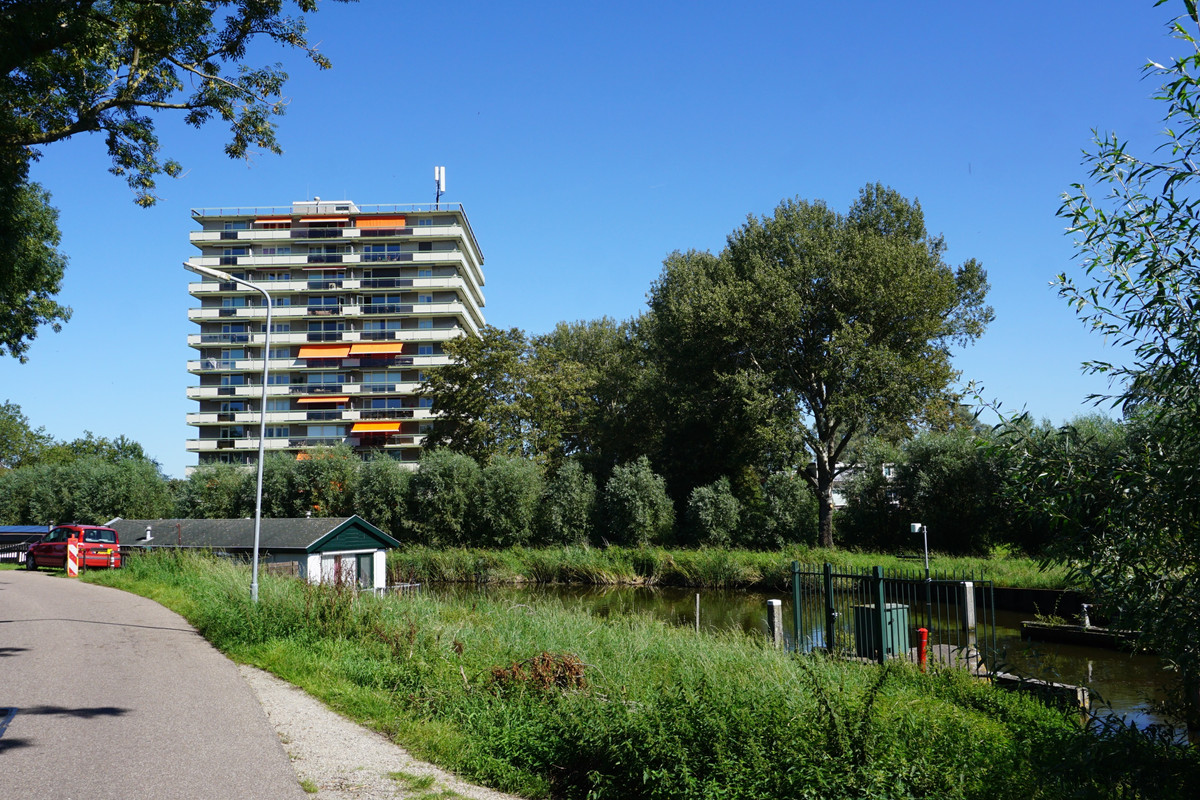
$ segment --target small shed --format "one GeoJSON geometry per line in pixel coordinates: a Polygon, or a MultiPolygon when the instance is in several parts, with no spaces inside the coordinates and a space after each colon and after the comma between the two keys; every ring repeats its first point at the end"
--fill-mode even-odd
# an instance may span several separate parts
{"type": "MultiPolygon", "coordinates": [[[[289,572],[313,583],[344,583],[381,591],[386,587],[386,550],[400,546],[399,542],[356,515],[345,518],[278,518],[261,520],[259,549],[261,560],[276,570],[289,572]]],[[[130,547],[151,550],[162,548],[202,549],[250,558],[253,552],[254,519],[178,519],[132,520],[117,518],[106,524],[118,531],[122,548],[130,547]]]]}

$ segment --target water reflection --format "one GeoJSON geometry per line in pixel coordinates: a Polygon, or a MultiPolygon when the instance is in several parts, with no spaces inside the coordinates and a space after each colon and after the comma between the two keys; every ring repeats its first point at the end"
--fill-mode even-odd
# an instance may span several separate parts
{"type": "MultiPolygon", "coordinates": [[[[1159,697],[1165,675],[1156,657],[1073,645],[1021,641],[1020,622],[1032,616],[1016,612],[996,611],[996,655],[989,666],[1031,678],[1086,686],[1093,691],[1093,702],[1142,725],[1163,722],[1148,710],[1147,697],[1159,697]]],[[[476,586],[449,584],[427,587],[437,596],[472,597],[481,594],[499,602],[526,603],[551,600],[567,608],[585,610],[599,617],[642,613],[683,628],[696,626],[696,589],[617,586],[476,586]]],[[[790,594],[704,590],[699,592],[699,617],[701,630],[739,630],[767,635],[766,602],[770,598],[783,600],[785,628],[790,631],[792,615],[790,594]]],[[[802,648],[823,644],[824,630],[806,631],[802,648]]]]}

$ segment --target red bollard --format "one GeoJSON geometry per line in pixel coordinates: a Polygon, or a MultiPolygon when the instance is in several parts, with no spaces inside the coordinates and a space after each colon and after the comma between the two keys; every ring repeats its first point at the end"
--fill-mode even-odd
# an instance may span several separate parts
{"type": "Polygon", "coordinates": [[[918,663],[921,671],[925,672],[927,667],[928,629],[923,627],[918,629],[918,663]]]}

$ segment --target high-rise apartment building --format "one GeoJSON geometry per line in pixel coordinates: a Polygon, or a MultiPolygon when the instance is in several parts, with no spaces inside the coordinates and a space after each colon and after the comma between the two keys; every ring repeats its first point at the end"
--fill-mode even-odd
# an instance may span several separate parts
{"type": "MultiPolygon", "coordinates": [[[[415,396],[427,371],[447,362],[442,346],[454,336],[477,335],[483,323],[483,257],[462,207],[454,204],[360,207],[348,201],[329,202],[318,199],[280,208],[199,209],[191,212],[200,229],[191,231],[190,240],[201,252],[188,263],[214,268],[262,286],[272,297],[273,315],[268,358],[265,447],[268,453],[347,443],[362,453],[381,451],[402,462],[416,462],[431,419],[431,399],[415,396]]],[[[187,368],[198,380],[187,392],[200,406],[187,420],[199,433],[186,447],[199,454],[199,463],[253,463],[257,457],[267,311],[261,294],[236,283],[207,279],[188,285],[195,302],[188,318],[200,326],[187,342],[198,352],[187,368]]]]}

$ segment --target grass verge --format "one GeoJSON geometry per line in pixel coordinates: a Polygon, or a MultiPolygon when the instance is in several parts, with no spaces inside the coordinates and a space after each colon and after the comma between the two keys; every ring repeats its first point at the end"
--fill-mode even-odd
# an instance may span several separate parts
{"type": "Polygon", "coordinates": [[[957,672],[923,675],[904,665],[866,666],[780,653],[759,638],[736,633],[699,635],[639,617],[597,618],[550,601],[519,605],[425,597],[377,598],[260,574],[260,603],[249,602],[247,568],[190,554],[165,553],[129,560],[123,570],[90,572],[88,579],[154,597],[185,616],[207,639],[235,659],[264,668],[312,693],[338,711],[383,732],[416,754],[474,781],[534,798],[974,798],[1193,797],[1200,778],[1196,753],[1151,736],[1122,729],[1103,735],[1024,696],[1003,693],[957,672]]]}

